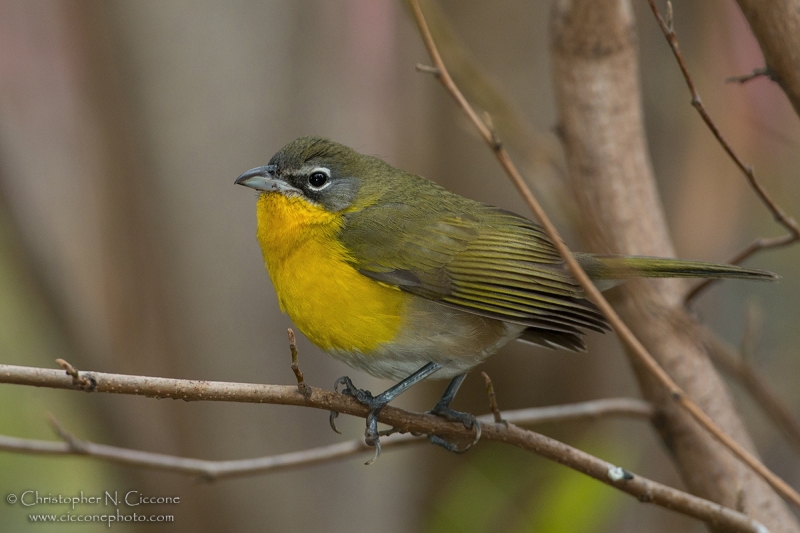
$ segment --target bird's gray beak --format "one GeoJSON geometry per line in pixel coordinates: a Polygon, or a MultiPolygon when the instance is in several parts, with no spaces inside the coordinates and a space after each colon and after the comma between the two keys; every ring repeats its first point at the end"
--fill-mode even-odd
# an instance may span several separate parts
{"type": "Polygon", "coordinates": [[[276,168],[274,164],[254,168],[242,174],[235,180],[235,184],[246,186],[257,190],[270,192],[283,191],[294,188],[288,185],[285,181],[278,179],[275,175],[276,168]]]}

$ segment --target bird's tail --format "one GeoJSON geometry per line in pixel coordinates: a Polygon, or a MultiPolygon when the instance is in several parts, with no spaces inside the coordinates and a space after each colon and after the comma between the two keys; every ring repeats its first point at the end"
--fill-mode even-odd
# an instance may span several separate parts
{"type": "Polygon", "coordinates": [[[730,278],[773,281],[779,279],[777,275],[768,271],[745,268],[733,265],[686,260],[637,256],[603,256],[588,254],[576,253],[575,257],[592,280],[622,280],[635,277],[676,278],[707,278],[711,279],[730,278]]]}

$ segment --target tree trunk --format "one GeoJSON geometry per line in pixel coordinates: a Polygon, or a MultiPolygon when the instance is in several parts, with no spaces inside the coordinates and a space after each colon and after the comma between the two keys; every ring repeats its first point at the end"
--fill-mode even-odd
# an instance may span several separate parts
{"type": "MultiPolygon", "coordinates": [[[[652,171],[642,120],[634,22],[631,4],[626,0],[577,0],[556,3],[551,23],[551,45],[560,124],[568,162],[569,175],[583,220],[585,238],[594,252],[674,257],[652,171]]],[[[681,302],[685,286],[681,280],[638,280],[624,284],[619,291],[619,313],[655,358],[692,399],[730,435],[752,452],[753,444],[722,381],[711,364],[702,342],[701,325],[685,312],[681,302]]],[[[745,512],[775,532],[800,531],[784,502],[764,481],[736,459],[686,414],[656,380],[634,362],[635,371],[644,395],[661,412],[656,427],[674,459],[690,492],[745,512]]]]}

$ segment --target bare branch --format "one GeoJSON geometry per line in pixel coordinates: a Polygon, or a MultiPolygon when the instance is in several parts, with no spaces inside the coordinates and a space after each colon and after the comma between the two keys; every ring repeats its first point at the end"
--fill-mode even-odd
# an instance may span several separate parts
{"type": "Polygon", "coordinates": [[[755,79],[762,77],[771,77],[769,69],[765,67],[759,67],[761,68],[756,68],[751,72],[744,75],[726,77],[725,82],[727,83],[735,83],[744,84],[755,79]]]}
{"type": "MultiPolygon", "coordinates": [[[[674,254],[649,155],[644,124],[635,23],[630,0],[577,0],[554,3],[551,21],[551,45],[554,85],[561,129],[575,203],[587,219],[581,231],[594,252],[669,257],[674,254]]],[[[752,454],[758,453],[720,375],[715,371],[702,340],[704,329],[683,305],[684,280],[663,279],[650,281],[632,280],[618,289],[615,308],[661,366],[679,386],[730,437],[752,454]]],[[[668,448],[689,491],[750,514],[772,529],[784,533],[800,531],[800,527],[781,498],[758,474],[719,444],[674,398],[630,350],[626,350],[644,396],[654,404],[660,415],[654,427],[668,448]]]]}
{"type": "MultiPolygon", "coordinates": [[[[793,233],[788,233],[778,237],[767,238],[761,237],[756,239],[749,245],[732,257],[726,261],[730,264],[739,264],[756,253],[765,250],[779,248],[795,243],[800,237],[793,233]]],[[[710,279],[700,282],[688,292],[684,299],[685,303],[688,305],[695,300],[697,296],[711,284],[718,280],[710,279]]]]}
{"type": "Polygon", "coordinates": [[[84,390],[91,391],[95,385],[90,378],[84,376],[80,376],[78,370],[73,367],[70,363],[63,359],[58,358],[54,361],[66,371],[67,375],[71,376],[73,380],[73,384],[78,388],[84,390]]]}
{"type": "MultiPolygon", "coordinates": [[[[0,383],[83,391],[87,392],[137,395],[163,399],[178,399],[186,401],[214,401],[276,404],[311,407],[329,411],[333,410],[354,416],[366,417],[370,409],[350,396],[308,386],[312,394],[305,396],[298,391],[296,386],[190,380],[81,371],[80,377],[92,380],[95,385],[89,392],[82,388],[60,370],[0,364],[0,383]]],[[[610,413],[637,414],[641,416],[651,416],[652,412],[636,401],[624,399],[585,403],[578,407],[553,407],[531,410],[511,411],[507,415],[512,423],[543,417],[560,420],[601,416],[610,413]]],[[[388,405],[381,410],[379,421],[395,427],[401,432],[410,432],[412,424],[415,433],[474,436],[461,423],[451,422],[435,415],[411,413],[388,405]]]]}
{"type": "MultiPolygon", "coordinates": [[[[650,6],[660,27],[670,46],[685,80],[691,95],[691,103],[714,136],[731,159],[745,176],[752,189],[774,217],[774,219],[788,231],[786,235],[774,238],[759,238],[746,248],[727,261],[731,264],[738,264],[759,251],[786,246],[794,243],[800,240],[800,227],[792,217],[786,214],[782,208],[774,201],[757,179],[752,166],[745,164],[736,153],[724,137],[716,124],[707,112],[697,91],[680,49],[676,34],[673,28],[664,20],[657,7],[654,0],[648,0],[650,6]]],[[[717,280],[706,280],[701,282],[689,291],[685,298],[685,302],[689,304],[706,288],[717,280]]]]}
{"type": "MultiPolygon", "coordinates": [[[[0,436],[0,450],[37,454],[62,455],[83,455],[98,459],[129,465],[192,475],[200,475],[209,480],[268,473],[272,471],[312,466],[318,464],[343,459],[366,452],[372,453],[372,448],[361,439],[290,453],[242,460],[210,461],[185,458],[103,445],[77,439],[62,427],[55,418],[50,415],[50,423],[65,443],[0,436]]],[[[626,417],[649,418],[653,416],[652,406],[645,401],[629,398],[613,398],[571,404],[509,411],[505,415],[516,424],[524,426],[590,420],[606,417],[626,417]]],[[[382,440],[382,447],[397,448],[406,444],[428,442],[419,436],[407,433],[388,436],[382,440]]],[[[485,415],[477,419],[483,423],[493,422],[493,415],[485,415]]]]}
{"type": "Polygon", "coordinates": [[[482,371],[481,373],[485,381],[486,385],[487,395],[489,400],[490,410],[492,411],[495,423],[504,423],[499,407],[497,403],[496,395],[494,389],[493,383],[487,373],[482,371]]]}
{"type": "Polygon", "coordinates": [[[497,157],[501,165],[531,210],[538,219],[574,277],[584,290],[587,296],[600,310],[624,343],[636,357],[669,392],[674,400],[712,435],[736,456],[761,476],[784,498],[800,507],[800,495],[784,481],[765,466],[753,455],[720,429],[717,424],[688,398],[683,391],[660,366],[625,324],[585,273],[561,238],[557,230],[534,196],[502,145],[496,142],[496,138],[470,105],[451,78],[433,40],[417,0],[410,0],[414,17],[434,66],[441,71],[437,78],[466,114],[497,157]]]}
{"type": "Polygon", "coordinates": [[[414,67],[418,72],[430,74],[434,76],[439,76],[440,72],[438,68],[431,66],[422,64],[418,64],[414,67]]]}
{"type": "Polygon", "coordinates": [[[296,377],[298,390],[304,397],[308,397],[310,395],[310,391],[308,387],[305,383],[303,374],[299,367],[297,346],[296,345],[296,340],[294,332],[290,327],[287,331],[288,334],[290,351],[292,360],[291,368],[296,377]]]}
{"type": "Polygon", "coordinates": [[[800,0],[737,0],[759,44],[764,56],[766,67],[772,80],[777,82],[788,98],[797,114],[800,115],[800,58],[800,0]]]}
{"type": "MultiPolygon", "coordinates": [[[[701,520],[714,526],[737,532],[766,533],[764,526],[737,511],[644,478],[558,441],[512,424],[492,423],[493,415],[481,419],[484,439],[506,443],[533,452],[583,473],[633,496],[643,503],[652,503],[701,520]]],[[[337,411],[361,417],[367,417],[368,408],[351,397],[311,387],[311,393],[307,399],[293,386],[289,386],[186,380],[90,372],[81,372],[79,377],[91,378],[96,385],[92,392],[140,395],[151,397],[181,399],[188,401],[221,401],[297,405],[337,411]]],[[[46,454],[74,454],[78,452],[122,463],[172,470],[219,477],[218,468],[227,469],[225,475],[280,469],[300,464],[307,465],[325,461],[367,448],[360,442],[347,442],[318,449],[256,459],[216,463],[123,449],[81,441],[71,436],[66,444],[0,437],[0,449],[46,454]]],[[[460,438],[471,438],[472,430],[433,415],[412,413],[388,406],[381,411],[379,421],[396,427],[401,433],[432,434],[460,438]]],[[[75,390],[81,390],[68,376],[57,370],[7,365],[0,365],[0,383],[5,383],[75,390]]],[[[573,411],[570,416],[595,415],[603,410],[596,404],[579,415],[573,411]]],[[[625,409],[641,414],[648,412],[624,399],[625,409]]],[[[402,435],[386,438],[386,442],[404,441],[414,438],[402,435]]],[[[517,420],[525,415],[506,414],[507,421],[517,420]]],[[[550,413],[571,410],[565,406],[555,406],[550,413]]]]}
{"type": "Polygon", "coordinates": [[[566,212],[571,204],[567,201],[562,178],[565,171],[562,148],[556,135],[551,132],[539,131],[526,122],[510,98],[501,91],[486,68],[477,60],[452,26],[437,2],[427,2],[424,7],[428,26],[451,76],[460,83],[467,98],[479,108],[489,113],[494,117],[498,131],[511,148],[521,155],[536,178],[531,183],[539,196],[566,212]]]}

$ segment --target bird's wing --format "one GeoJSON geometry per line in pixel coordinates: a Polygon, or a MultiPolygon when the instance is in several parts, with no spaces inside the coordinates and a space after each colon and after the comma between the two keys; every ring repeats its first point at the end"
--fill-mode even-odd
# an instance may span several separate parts
{"type": "Polygon", "coordinates": [[[340,237],[355,268],[364,275],[402,290],[464,311],[542,330],[579,334],[582,327],[602,331],[607,329],[606,322],[596,308],[583,297],[583,292],[567,272],[555,248],[539,226],[515,214],[482,204],[472,203],[466,208],[460,204],[429,206],[402,202],[367,208],[347,215],[340,237]]]}

